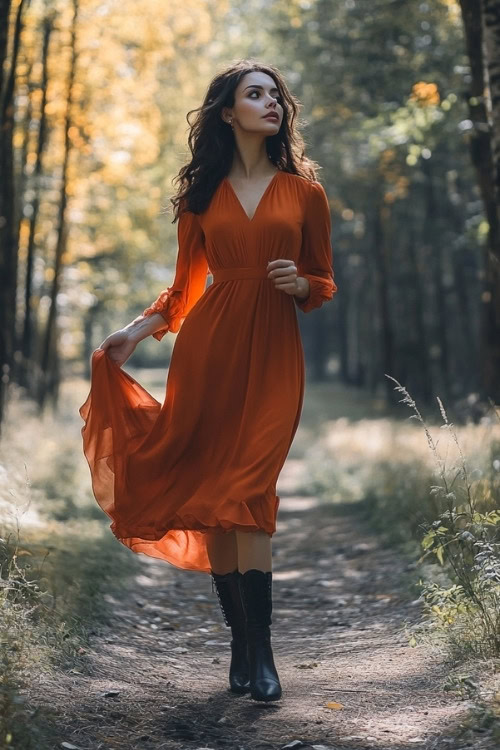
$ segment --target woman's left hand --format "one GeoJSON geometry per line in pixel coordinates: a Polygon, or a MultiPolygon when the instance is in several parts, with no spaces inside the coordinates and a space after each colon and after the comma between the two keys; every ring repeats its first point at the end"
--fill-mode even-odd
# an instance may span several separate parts
{"type": "Polygon", "coordinates": [[[268,278],[274,281],[275,288],[285,292],[290,295],[294,295],[300,298],[307,298],[309,291],[309,281],[304,277],[298,276],[298,271],[294,262],[286,259],[277,259],[269,262],[267,268],[268,272],[268,278]]]}

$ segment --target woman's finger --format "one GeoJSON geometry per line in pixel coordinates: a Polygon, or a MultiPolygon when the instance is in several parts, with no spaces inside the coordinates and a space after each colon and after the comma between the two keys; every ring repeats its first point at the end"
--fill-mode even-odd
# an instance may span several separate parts
{"type": "Polygon", "coordinates": [[[293,273],[297,273],[297,268],[293,265],[291,266],[285,266],[274,269],[268,273],[272,278],[276,278],[293,273]]]}
{"type": "Polygon", "coordinates": [[[285,275],[277,277],[273,280],[275,284],[275,286],[279,286],[285,284],[295,284],[297,277],[297,273],[289,273],[285,275]]]}

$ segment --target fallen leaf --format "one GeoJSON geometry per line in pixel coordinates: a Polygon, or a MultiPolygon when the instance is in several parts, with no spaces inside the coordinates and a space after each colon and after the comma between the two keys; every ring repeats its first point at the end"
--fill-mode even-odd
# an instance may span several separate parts
{"type": "Polygon", "coordinates": [[[331,709],[338,710],[339,710],[344,708],[343,704],[337,702],[331,701],[330,701],[325,704],[325,706],[331,709]]]}

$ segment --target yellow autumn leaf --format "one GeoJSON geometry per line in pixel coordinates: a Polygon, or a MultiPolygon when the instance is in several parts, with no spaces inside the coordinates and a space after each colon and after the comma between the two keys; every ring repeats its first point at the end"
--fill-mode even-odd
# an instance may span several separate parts
{"type": "Polygon", "coordinates": [[[343,704],[333,701],[329,701],[324,705],[328,708],[336,710],[340,710],[344,708],[343,704]]]}
{"type": "Polygon", "coordinates": [[[435,549],[436,555],[441,565],[445,564],[444,563],[443,556],[443,548],[442,546],[440,546],[435,549]]]}

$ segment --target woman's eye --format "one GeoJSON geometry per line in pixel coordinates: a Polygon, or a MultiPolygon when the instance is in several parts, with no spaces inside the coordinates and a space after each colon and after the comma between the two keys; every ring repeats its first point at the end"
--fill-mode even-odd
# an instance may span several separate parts
{"type": "MultiPolygon", "coordinates": [[[[283,102],[283,97],[279,96],[281,95],[277,95],[274,97],[278,103],[282,104],[283,102]]],[[[258,95],[257,96],[257,98],[260,94],[260,92],[256,90],[253,91],[248,94],[251,96],[254,94],[258,95]]]]}

